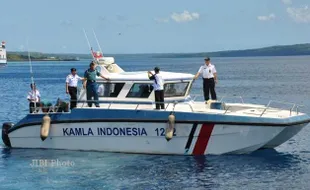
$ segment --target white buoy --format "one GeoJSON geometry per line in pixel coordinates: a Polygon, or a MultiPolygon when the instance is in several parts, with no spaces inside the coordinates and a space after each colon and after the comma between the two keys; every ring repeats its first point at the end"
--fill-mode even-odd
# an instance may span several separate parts
{"type": "Polygon", "coordinates": [[[165,131],[165,137],[167,141],[170,141],[172,139],[175,125],[175,116],[172,114],[171,113],[168,117],[168,124],[165,131]]]}
{"type": "Polygon", "coordinates": [[[41,140],[43,141],[48,137],[49,133],[50,126],[51,120],[51,118],[47,115],[45,115],[42,120],[42,122],[40,134],[41,140]]]}

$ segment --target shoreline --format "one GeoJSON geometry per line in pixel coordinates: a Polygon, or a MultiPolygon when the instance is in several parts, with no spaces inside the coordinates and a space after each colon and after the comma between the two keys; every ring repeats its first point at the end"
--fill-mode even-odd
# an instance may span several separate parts
{"type": "MultiPolygon", "coordinates": [[[[50,59],[46,60],[47,59],[31,59],[32,62],[40,61],[44,62],[43,61],[47,62],[54,61],[81,61],[79,60],[71,59],[73,60],[69,59],[62,59],[64,60],[60,59],[53,59],[55,60],[50,59]]],[[[27,62],[30,60],[26,59],[28,60],[24,59],[26,60],[22,59],[24,60],[7,60],[7,62],[27,62]]]]}

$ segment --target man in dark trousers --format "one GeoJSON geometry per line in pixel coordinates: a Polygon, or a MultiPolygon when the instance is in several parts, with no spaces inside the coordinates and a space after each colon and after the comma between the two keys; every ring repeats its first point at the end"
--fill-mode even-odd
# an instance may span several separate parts
{"type": "Polygon", "coordinates": [[[215,89],[215,85],[217,82],[217,73],[214,65],[211,64],[210,59],[211,58],[207,57],[204,59],[205,63],[203,66],[201,66],[199,70],[195,76],[194,79],[196,79],[198,78],[200,74],[202,74],[203,80],[204,99],[205,99],[207,105],[209,98],[209,91],[211,94],[211,98],[212,100],[216,100],[217,99],[215,89]]]}
{"type": "Polygon", "coordinates": [[[102,75],[99,71],[95,69],[95,63],[92,61],[90,64],[90,68],[86,70],[84,74],[84,78],[86,79],[86,85],[88,106],[91,107],[92,107],[92,105],[91,98],[94,97],[94,103],[96,107],[100,107],[98,101],[98,86],[96,82],[96,76],[100,76],[102,78],[106,80],[108,80],[110,79],[102,75]]]}
{"type": "Polygon", "coordinates": [[[69,74],[66,78],[66,92],[68,95],[69,93],[71,98],[70,101],[70,109],[72,109],[76,107],[77,101],[77,89],[78,81],[80,80],[84,81],[85,79],[78,76],[75,68],[71,68],[71,74],[69,74]]]}
{"type": "Polygon", "coordinates": [[[157,109],[165,109],[164,102],[164,81],[162,76],[159,71],[161,70],[157,67],[155,67],[154,70],[155,74],[151,73],[153,72],[148,71],[148,76],[150,80],[154,80],[154,84],[153,85],[155,93],[156,110],[157,109]]]}

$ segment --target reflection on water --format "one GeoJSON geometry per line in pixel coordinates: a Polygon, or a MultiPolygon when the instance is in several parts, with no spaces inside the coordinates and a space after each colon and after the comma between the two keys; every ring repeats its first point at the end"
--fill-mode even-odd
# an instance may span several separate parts
{"type": "MultiPolygon", "coordinates": [[[[33,185],[38,184],[42,185],[48,179],[50,187],[59,187],[70,188],[72,184],[77,184],[81,189],[91,185],[99,189],[104,187],[110,189],[120,188],[141,189],[171,189],[194,188],[211,188],[230,189],[239,188],[241,183],[245,190],[254,186],[262,188],[267,187],[266,183],[282,186],[293,187],[302,187],[302,184],[293,184],[286,180],[276,181],[288,177],[292,180],[308,177],[310,159],[305,159],[299,155],[279,152],[275,150],[263,150],[247,155],[198,156],[189,156],[143,155],[76,151],[54,150],[11,149],[1,149],[0,171],[2,170],[3,177],[6,179],[18,174],[21,181],[28,179],[38,179],[24,187],[30,188],[33,185]],[[60,162],[70,162],[75,164],[69,166],[53,166],[33,166],[34,160],[57,160],[60,162]]],[[[11,187],[18,187],[15,181],[11,181],[11,187]]],[[[43,187],[47,187],[46,183],[43,187]]]]}

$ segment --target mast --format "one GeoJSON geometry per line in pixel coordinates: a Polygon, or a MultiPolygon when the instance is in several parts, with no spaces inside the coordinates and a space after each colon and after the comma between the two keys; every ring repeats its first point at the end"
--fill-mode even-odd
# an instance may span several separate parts
{"type": "Polygon", "coordinates": [[[93,60],[95,60],[95,59],[92,48],[88,39],[85,29],[83,27],[84,34],[88,44],[89,48],[90,49],[93,60]]]}
{"type": "Polygon", "coordinates": [[[98,47],[103,57],[103,52],[99,43],[96,35],[94,29],[92,29],[93,31],[94,36],[96,40],[98,47]]]}
{"type": "MultiPolygon", "coordinates": [[[[36,89],[34,89],[34,81],[33,72],[31,58],[29,48],[28,38],[27,40],[27,44],[28,58],[30,69],[30,71],[31,83],[34,90],[35,97],[36,99],[36,89]]],[[[35,111],[36,109],[36,103],[35,101],[34,105],[35,111]]]]}

